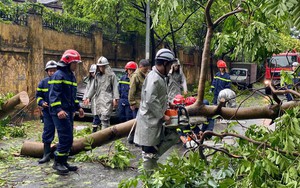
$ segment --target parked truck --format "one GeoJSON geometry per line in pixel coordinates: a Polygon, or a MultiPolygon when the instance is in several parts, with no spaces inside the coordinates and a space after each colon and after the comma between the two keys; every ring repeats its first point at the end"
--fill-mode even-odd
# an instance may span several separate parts
{"type": "Polygon", "coordinates": [[[230,78],[233,84],[237,85],[239,89],[253,88],[253,83],[255,83],[257,78],[257,64],[253,63],[241,62],[232,62],[230,66],[230,78]]]}
{"type": "MultiPolygon", "coordinates": [[[[265,86],[268,86],[271,82],[275,87],[280,85],[280,73],[282,70],[287,71],[292,71],[292,64],[293,62],[297,62],[300,63],[300,54],[294,50],[290,52],[281,53],[277,54],[273,54],[273,56],[272,57],[267,59],[265,65],[266,68],[265,73],[265,78],[264,82],[265,86]]],[[[268,87],[266,87],[265,92],[266,94],[270,94],[271,92],[270,88],[268,87]]]]}

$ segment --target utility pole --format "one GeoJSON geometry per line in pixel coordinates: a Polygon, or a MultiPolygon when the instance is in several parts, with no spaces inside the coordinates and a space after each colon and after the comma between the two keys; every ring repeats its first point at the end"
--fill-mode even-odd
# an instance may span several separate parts
{"type": "Polygon", "coordinates": [[[150,0],[148,0],[147,6],[146,9],[146,35],[145,50],[145,59],[148,59],[149,61],[150,53],[150,0]]]}

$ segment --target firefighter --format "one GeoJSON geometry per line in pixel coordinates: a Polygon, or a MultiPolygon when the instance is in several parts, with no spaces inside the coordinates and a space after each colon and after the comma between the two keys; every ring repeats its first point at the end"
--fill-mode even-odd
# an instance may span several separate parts
{"type": "Polygon", "coordinates": [[[128,96],[130,85],[130,79],[132,75],[135,71],[137,68],[137,64],[133,61],[129,61],[125,66],[125,72],[126,72],[121,78],[119,82],[119,90],[120,98],[118,108],[118,115],[120,122],[124,122],[129,120],[133,118],[132,110],[131,110],[128,98],[128,96]]]}
{"type": "Polygon", "coordinates": [[[149,61],[145,59],[141,59],[139,63],[139,68],[135,71],[130,79],[130,87],[129,91],[128,98],[130,105],[130,107],[133,112],[133,118],[136,118],[137,112],[139,108],[140,104],[141,96],[141,92],[143,83],[150,69],[150,65],[149,61]]]}
{"type": "Polygon", "coordinates": [[[136,128],[134,136],[134,143],[140,145],[142,149],[143,166],[146,171],[151,173],[153,169],[157,167],[157,161],[160,156],[167,151],[170,147],[178,142],[178,136],[175,129],[169,129],[163,127],[163,123],[168,124],[170,123],[170,117],[165,115],[165,111],[167,110],[168,106],[168,99],[166,78],[170,70],[171,66],[176,60],[173,52],[168,49],[163,48],[159,50],[156,54],[155,59],[155,65],[152,70],[147,76],[144,81],[141,97],[140,107],[136,118],[137,120],[136,128]]]}
{"type": "MultiPolygon", "coordinates": [[[[94,117],[93,118],[92,128],[93,128],[92,132],[96,132],[97,130],[97,128],[100,124],[101,123],[99,118],[97,114],[96,113],[96,106],[94,96],[91,100],[91,111],[94,117]]],[[[95,77],[97,69],[97,65],[95,64],[93,64],[90,66],[88,79],[86,87],[86,92],[84,93],[83,100],[87,99],[86,98],[87,93],[95,77]]]]}
{"type": "Polygon", "coordinates": [[[187,93],[187,85],[186,78],[182,70],[179,60],[177,59],[176,63],[173,64],[169,73],[168,78],[169,76],[168,87],[168,98],[170,102],[172,102],[175,96],[179,94],[183,94],[186,95],[187,93]]]}
{"type": "Polygon", "coordinates": [[[225,71],[227,67],[226,63],[222,60],[219,60],[217,63],[217,67],[219,68],[219,72],[217,72],[213,80],[211,88],[211,92],[215,93],[214,94],[213,103],[215,105],[217,105],[217,101],[218,97],[220,91],[226,88],[229,88],[229,90],[231,86],[231,82],[229,74],[225,71]]]}
{"type": "Polygon", "coordinates": [[[81,57],[79,53],[75,50],[69,49],[64,52],[60,60],[57,64],[57,70],[54,74],[49,82],[50,88],[49,92],[50,112],[57,130],[59,141],[57,145],[56,151],[54,153],[55,157],[55,161],[53,165],[53,169],[57,170],[58,174],[63,175],[67,174],[71,171],[75,171],[78,169],[77,166],[72,166],[67,163],[68,156],[73,142],[73,128],[74,114],[77,109],[79,113],[79,117],[84,117],[84,110],[80,107],[79,102],[76,98],[77,84],[75,76],[73,72],[77,69],[77,64],[81,62],[81,57]]]}
{"type": "Polygon", "coordinates": [[[52,75],[56,72],[57,68],[57,64],[55,61],[51,60],[46,63],[45,70],[46,71],[48,76],[42,80],[40,82],[38,85],[36,95],[37,103],[42,109],[44,127],[43,129],[42,140],[44,144],[44,153],[43,158],[38,161],[39,165],[40,164],[51,161],[50,160],[51,148],[51,144],[54,138],[55,132],[55,126],[49,110],[49,86],[48,82],[51,78],[52,75]]]}
{"type": "Polygon", "coordinates": [[[116,108],[118,105],[119,95],[117,78],[115,74],[109,65],[108,59],[103,56],[102,56],[98,59],[97,64],[97,72],[93,83],[88,91],[86,100],[83,101],[85,105],[89,104],[90,101],[93,96],[95,96],[96,108],[96,112],[98,116],[99,116],[101,121],[102,129],[104,129],[110,126],[110,118],[113,108],[116,108]]]}

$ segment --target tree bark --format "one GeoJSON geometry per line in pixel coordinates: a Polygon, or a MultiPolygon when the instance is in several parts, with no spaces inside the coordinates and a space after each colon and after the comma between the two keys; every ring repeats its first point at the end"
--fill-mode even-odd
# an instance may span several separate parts
{"type": "Polygon", "coordinates": [[[23,91],[13,97],[7,100],[0,108],[0,120],[4,118],[13,112],[18,109],[20,109],[29,104],[29,98],[27,92],[23,91]]]}
{"type": "MultiPolygon", "coordinates": [[[[105,144],[110,142],[127,136],[129,133],[135,121],[135,119],[122,123],[118,124],[97,132],[91,134],[86,137],[73,140],[73,144],[71,150],[70,155],[74,155],[77,154],[82,151],[87,151],[86,147],[86,143],[91,139],[93,140],[92,147],[93,148],[98,147],[105,144]]],[[[26,141],[25,141],[21,149],[21,155],[26,156],[41,158],[43,155],[43,143],[38,142],[26,141]]],[[[54,152],[57,146],[56,144],[51,147],[52,152],[54,152]]]]}

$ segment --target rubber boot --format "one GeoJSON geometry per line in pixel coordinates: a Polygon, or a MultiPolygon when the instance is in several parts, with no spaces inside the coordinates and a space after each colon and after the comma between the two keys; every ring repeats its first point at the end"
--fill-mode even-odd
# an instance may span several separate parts
{"type": "Polygon", "coordinates": [[[93,133],[97,132],[97,125],[93,125],[92,133],[93,131],[93,133]]]}
{"type": "Polygon", "coordinates": [[[158,159],[156,155],[155,154],[142,152],[143,163],[143,167],[147,175],[149,175],[153,174],[153,173],[158,166],[157,161],[158,159]]]}
{"type": "Polygon", "coordinates": [[[42,164],[50,161],[51,149],[51,144],[49,143],[44,143],[44,153],[43,158],[38,161],[39,164],[42,164]]]}
{"type": "Polygon", "coordinates": [[[66,163],[67,156],[55,156],[55,160],[52,168],[56,170],[59,175],[67,175],[69,173],[69,169],[63,164],[66,163]]]}
{"type": "MultiPolygon", "coordinates": [[[[70,165],[67,161],[66,159],[66,162],[64,164],[65,168],[66,166],[68,170],[71,171],[77,171],[78,169],[78,167],[76,166],[70,165]]],[[[67,158],[68,158],[68,157],[67,156],[67,158]]]]}

